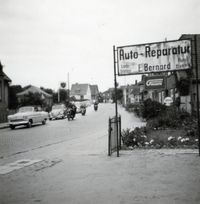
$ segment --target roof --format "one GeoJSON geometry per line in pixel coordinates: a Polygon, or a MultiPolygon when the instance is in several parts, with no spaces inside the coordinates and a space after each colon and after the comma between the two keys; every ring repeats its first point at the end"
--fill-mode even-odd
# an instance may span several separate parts
{"type": "Polygon", "coordinates": [[[87,89],[88,91],[89,84],[81,84],[75,83],[77,84],[72,84],[71,91],[70,95],[86,95],[87,93],[87,89]]]}
{"type": "Polygon", "coordinates": [[[21,96],[26,95],[30,92],[33,93],[40,93],[47,97],[51,97],[53,96],[49,94],[37,87],[30,85],[32,86],[30,86],[25,90],[17,94],[17,96],[21,96]]]}
{"type": "Polygon", "coordinates": [[[3,66],[0,61],[0,76],[6,81],[11,82],[11,80],[3,71],[3,66]]]}
{"type": "Polygon", "coordinates": [[[96,85],[90,85],[91,93],[91,95],[97,95],[99,93],[98,86],[96,85]]]}

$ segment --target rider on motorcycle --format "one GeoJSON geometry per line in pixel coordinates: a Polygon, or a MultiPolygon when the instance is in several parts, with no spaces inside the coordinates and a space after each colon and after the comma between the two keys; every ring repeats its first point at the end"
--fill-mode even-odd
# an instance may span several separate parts
{"type": "Polygon", "coordinates": [[[68,103],[68,109],[67,107],[68,111],[68,114],[70,114],[70,118],[74,118],[76,114],[77,106],[76,108],[75,104],[70,103],[69,105],[68,103]]]}
{"type": "Polygon", "coordinates": [[[94,103],[94,110],[96,111],[98,108],[98,102],[96,100],[94,103]]]}

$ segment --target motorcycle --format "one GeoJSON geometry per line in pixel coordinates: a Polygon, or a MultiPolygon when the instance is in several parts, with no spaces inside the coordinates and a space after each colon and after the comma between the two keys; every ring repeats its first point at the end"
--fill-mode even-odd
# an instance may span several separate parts
{"type": "Polygon", "coordinates": [[[67,114],[68,122],[71,118],[73,120],[75,116],[73,109],[71,109],[71,108],[67,110],[67,114]]]}
{"type": "Polygon", "coordinates": [[[86,113],[86,107],[85,106],[81,106],[80,108],[81,110],[81,114],[84,116],[86,113]]]}
{"type": "Polygon", "coordinates": [[[94,104],[94,110],[97,111],[98,109],[98,104],[94,104]]]}

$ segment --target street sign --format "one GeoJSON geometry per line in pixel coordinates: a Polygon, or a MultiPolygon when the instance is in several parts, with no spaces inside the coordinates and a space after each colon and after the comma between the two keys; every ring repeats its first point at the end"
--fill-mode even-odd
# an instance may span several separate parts
{"type": "Polygon", "coordinates": [[[145,89],[163,89],[165,85],[164,80],[165,78],[162,76],[154,76],[150,77],[145,77],[145,89]]]}
{"type": "Polygon", "coordinates": [[[60,85],[63,89],[64,88],[66,87],[66,83],[65,82],[61,82],[60,85]]]}
{"type": "Polygon", "coordinates": [[[126,75],[145,74],[157,72],[163,72],[190,69],[192,65],[191,60],[191,40],[178,40],[176,41],[166,41],[162,42],[145,44],[129,46],[125,46],[117,47],[117,57],[118,75],[122,76],[126,75]]]}

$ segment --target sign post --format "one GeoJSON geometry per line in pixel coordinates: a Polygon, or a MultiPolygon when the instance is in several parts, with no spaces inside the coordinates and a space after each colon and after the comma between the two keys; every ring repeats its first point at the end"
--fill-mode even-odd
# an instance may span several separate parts
{"type": "Polygon", "coordinates": [[[113,50],[114,62],[114,79],[115,95],[115,118],[116,126],[117,142],[117,157],[119,157],[119,143],[118,139],[119,137],[118,133],[119,135],[118,131],[119,133],[118,128],[119,128],[118,125],[118,115],[117,100],[117,86],[116,71],[116,59],[115,55],[116,49],[115,51],[115,46],[113,46],[113,50]]]}

